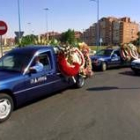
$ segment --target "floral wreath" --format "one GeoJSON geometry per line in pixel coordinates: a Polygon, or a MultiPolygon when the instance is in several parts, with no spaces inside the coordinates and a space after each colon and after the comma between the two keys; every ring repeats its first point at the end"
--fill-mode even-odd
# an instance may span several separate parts
{"type": "Polygon", "coordinates": [[[77,76],[75,75],[80,74],[85,77],[89,77],[93,75],[91,64],[91,61],[89,57],[89,48],[86,44],[86,50],[88,50],[88,51],[85,56],[84,50],[85,52],[85,47],[81,45],[83,45],[84,44],[79,44],[79,48],[68,45],[63,46],[59,47],[59,51],[60,50],[58,54],[58,65],[61,72],[62,73],[66,76],[77,76]]]}
{"type": "Polygon", "coordinates": [[[129,61],[133,59],[138,59],[139,55],[138,57],[138,54],[136,46],[135,46],[131,43],[127,43],[129,44],[122,44],[121,49],[121,53],[120,51],[122,59],[128,61],[129,61]]]}

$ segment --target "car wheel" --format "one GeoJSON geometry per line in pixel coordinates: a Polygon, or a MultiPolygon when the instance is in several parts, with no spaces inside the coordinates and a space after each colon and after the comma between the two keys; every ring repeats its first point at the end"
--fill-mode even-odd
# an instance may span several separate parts
{"type": "Polygon", "coordinates": [[[0,93],[0,122],[6,121],[10,116],[13,110],[13,106],[14,107],[12,98],[8,95],[6,94],[0,93]]]}
{"type": "Polygon", "coordinates": [[[78,88],[82,88],[84,86],[85,82],[85,78],[82,76],[78,76],[76,80],[76,87],[78,88]]]}
{"type": "Polygon", "coordinates": [[[107,64],[104,62],[102,62],[101,69],[102,71],[106,71],[107,67],[107,64]]]}
{"type": "Polygon", "coordinates": [[[134,74],[137,75],[139,74],[139,71],[137,70],[133,70],[134,74]]]}

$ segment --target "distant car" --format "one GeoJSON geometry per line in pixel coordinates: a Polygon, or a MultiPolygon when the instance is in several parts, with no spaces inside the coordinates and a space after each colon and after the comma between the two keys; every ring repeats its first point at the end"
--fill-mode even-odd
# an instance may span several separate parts
{"type": "Polygon", "coordinates": [[[140,59],[136,59],[138,60],[133,60],[131,63],[131,68],[136,75],[139,74],[140,74],[140,59]]]}
{"type": "Polygon", "coordinates": [[[103,49],[98,51],[95,55],[91,55],[90,57],[92,62],[93,70],[100,70],[104,71],[108,69],[108,68],[122,66],[126,66],[130,65],[130,62],[123,61],[123,60],[120,55],[120,48],[112,49],[114,48],[106,48],[108,49],[103,49]]]}

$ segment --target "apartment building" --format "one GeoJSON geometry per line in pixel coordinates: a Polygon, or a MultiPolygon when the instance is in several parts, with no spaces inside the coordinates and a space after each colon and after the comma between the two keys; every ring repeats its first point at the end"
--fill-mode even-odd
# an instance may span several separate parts
{"type": "Polygon", "coordinates": [[[52,31],[53,32],[44,33],[46,34],[41,34],[41,37],[50,39],[54,38],[59,40],[61,36],[61,33],[56,32],[52,31]]]}
{"type": "Polygon", "coordinates": [[[89,45],[94,45],[92,44],[96,45],[96,26],[98,25],[94,24],[93,25],[89,27],[89,28],[84,31],[81,37],[83,41],[89,45]]]}
{"type": "Polygon", "coordinates": [[[100,27],[100,39],[102,39],[102,44],[105,45],[109,45],[113,44],[113,33],[112,35],[113,31],[113,27],[112,29],[113,25],[113,21],[117,21],[117,18],[113,17],[109,17],[107,18],[103,17],[105,18],[100,19],[99,23],[100,27]]]}
{"type": "Polygon", "coordinates": [[[117,44],[120,43],[128,43],[133,41],[137,39],[138,38],[138,34],[137,36],[139,29],[139,25],[137,23],[133,22],[131,22],[130,18],[126,17],[122,18],[117,21],[114,21],[113,24],[113,43],[117,44]]]}
{"type": "MultiPolygon", "coordinates": [[[[137,37],[138,29],[139,25],[136,23],[131,21],[129,17],[118,18],[114,17],[104,17],[99,20],[99,38],[98,43],[102,44],[103,45],[115,45],[123,43],[128,43],[137,39],[138,35],[137,37]]],[[[83,32],[82,39],[89,45],[95,45],[97,40],[97,25],[96,23],[94,24],[83,32]]]]}

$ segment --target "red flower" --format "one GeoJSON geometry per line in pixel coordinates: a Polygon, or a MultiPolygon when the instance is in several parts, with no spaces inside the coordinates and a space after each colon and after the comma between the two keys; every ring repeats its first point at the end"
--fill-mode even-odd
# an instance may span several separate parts
{"type": "Polygon", "coordinates": [[[65,54],[60,53],[58,56],[58,63],[60,70],[64,75],[69,76],[74,76],[78,74],[80,69],[80,65],[77,63],[73,63],[72,65],[68,63],[65,56],[63,55],[65,54]]]}

